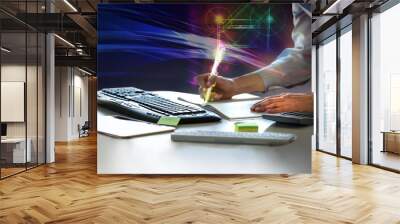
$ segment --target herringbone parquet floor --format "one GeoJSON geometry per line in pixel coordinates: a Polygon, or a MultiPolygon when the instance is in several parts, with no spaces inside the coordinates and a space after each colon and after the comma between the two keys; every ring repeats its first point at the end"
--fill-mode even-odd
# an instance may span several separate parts
{"type": "Polygon", "coordinates": [[[278,176],[274,175],[253,176],[96,176],[96,140],[94,136],[80,141],[57,145],[57,163],[40,167],[10,178],[0,181],[0,223],[153,223],[313,223],[400,223],[400,175],[367,166],[352,165],[351,162],[318,152],[313,153],[313,175],[278,176]]]}

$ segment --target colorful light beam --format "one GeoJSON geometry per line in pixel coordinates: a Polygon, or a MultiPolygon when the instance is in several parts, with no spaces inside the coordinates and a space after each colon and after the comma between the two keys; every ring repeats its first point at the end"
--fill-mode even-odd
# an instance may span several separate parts
{"type": "Polygon", "coordinates": [[[222,61],[224,56],[225,50],[225,48],[223,44],[218,44],[216,51],[215,49],[215,53],[214,62],[211,71],[211,75],[217,75],[217,70],[219,65],[222,61]]]}
{"type": "MultiPolygon", "coordinates": [[[[223,44],[222,44],[219,39],[218,42],[217,47],[215,51],[215,56],[213,65],[211,71],[209,79],[213,78],[213,76],[217,76],[218,74],[217,72],[219,64],[222,62],[224,56],[225,50],[225,48],[223,44]]],[[[206,91],[204,100],[206,104],[207,103],[209,102],[213,87],[214,88],[216,84],[217,83],[213,83],[206,91]]]]}

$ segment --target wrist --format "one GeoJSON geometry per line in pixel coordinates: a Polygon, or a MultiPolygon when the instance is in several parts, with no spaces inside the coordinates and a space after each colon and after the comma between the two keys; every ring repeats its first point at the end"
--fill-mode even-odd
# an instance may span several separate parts
{"type": "Polygon", "coordinates": [[[236,95],[241,94],[246,92],[243,91],[242,84],[243,84],[240,80],[239,78],[234,78],[232,79],[233,85],[233,94],[236,95]]]}
{"type": "Polygon", "coordinates": [[[259,75],[253,74],[249,74],[241,76],[240,76],[233,79],[234,84],[235,88],[236,94],[246,93],[257,92],[264,92],[265,90],[264,83],[262,79],[259,75]]]}

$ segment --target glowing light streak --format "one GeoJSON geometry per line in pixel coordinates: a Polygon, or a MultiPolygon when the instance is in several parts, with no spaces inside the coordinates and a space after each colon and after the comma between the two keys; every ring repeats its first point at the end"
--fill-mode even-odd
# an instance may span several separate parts
{"type": "Polygon", "coordinates": [[[211,75],[217,75],[217,70],[219,65],[222,61],[224,56],[225,48],[221,43],[221,46],[218,46],[216,50],[215,55],[214,61],[211,71],[211,75]]]}
{"type": "MultiPolygon", "coordinates": [[[[218,38],[217,49],[216,47],[214,61],[211,71],[209,79],[212,79],[213,77],[218,75],[217,71],[219,66],[223,59],[225,51],[225,47],[224,46],[220,41],[218,38]]],[[[210,99],[212,91],[216,84],[217,83],[213,83],[206,91],[204,101],[205,99],[205,103],[208,103],[210,99]]]]}

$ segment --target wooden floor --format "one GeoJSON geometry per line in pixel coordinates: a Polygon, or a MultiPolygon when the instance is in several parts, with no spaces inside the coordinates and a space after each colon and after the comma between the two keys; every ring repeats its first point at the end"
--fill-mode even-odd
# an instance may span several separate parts
{"type": "Polygon", "coordinates": [[[376,150],[373,153],[373,160],[374,164],[380,165],[382,166],[392,168],[390,169],[400,170],[400,155],[390,152],[384,152],[376,150]]]}
{"type": "Polygon", "coordinates": [[[158,223],[308,223],[400,223],[400,175],[372,167],[353,165],[348,161],[318,152],[313,153],[313,175],[277,176],[153,176],[96,176],[96,139],[91,137],[81,141],[57,145],[56,163],[40,167],[7,179],[0,181],[0,223],[158,223]]]}
{"type": "Polygon", "coordinates": [[[1,168],[1,176],[2,178],[10,176],[20,172],[22,172],[26,170],[25,166],[24,168],[1,168]]]}

